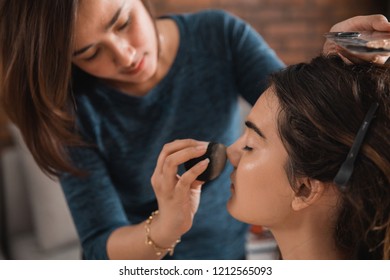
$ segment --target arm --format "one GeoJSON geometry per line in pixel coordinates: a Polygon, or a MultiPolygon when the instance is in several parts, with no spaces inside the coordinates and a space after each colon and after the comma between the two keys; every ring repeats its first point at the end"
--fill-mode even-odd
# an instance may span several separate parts
{"type": "MultiPolygon", "coordinates": [[[[64,175],[60,180],[76,225],[81,241],[87,259],[161,259],[166,254],[157,255],[154,247],[145,244],[146,233],[145,228],[145,221],[138,223],[133,223],[129,221],[125,213],[119,196],[111,180],[103,161],[99,156],[96,150],[89,148],[77,148],[72,151],[72,159],[79,167],[89,171],[89,175],[84,178],[80,178],[68,175],[64,175]]],[[[158,161],[152,180],[152,184],[156,194],[160,213],[154,217],[150,227],[150,237],[160,248],[170,248],[191,226],[193,216],[196,212],[199,200],[201,182],[194,179],[205,170],[208,164],[195,166],[179,178],[176,178],[177,166],[190,158],[199,156],[206,151],[205,144],[203,149],[195,148],[200,142],[182,140],[179,144],[167,145],[163,150],[158,161]]]]}
{"type": "MultiPolygon", "coordinates": [[[[159,156],[156,167],[151,179],[151,182],[157,198],[159,214],[153,217],[152,223],[150,225],[150,237],[158,247],[169,248],[177,242],[183,234],[191,228],[194,216],[199,206],[201,187],[202,182],[195,180],[201,173],[206,170],[208,164],[208,160],[202,161],[197,164],[179,177],[177,174],[178,170],[178,166],[192,158],[202,156],[206,151],[207,147],[207,143],[190,140],[178,140],[165,145],[159,156]]],[[[150,245],[145,251],[145,245],[141,245],[145,240],[145,229],[141,225],[142,229],[135,230],[130,227],[119,229],[112,234],[108,243],[108,253],[111,258],[128,259],[133,257],[126,248],[132,248],[134,241],[130,236],[137,239],[141,238],[141,243],[138,241],[135,248],[138,252],[136,258],[155,259],[160,257],[156,255],[156,251],[150,245]]]]}
{"type": "MultiPolygon", "coordinates": [[[[340,22],[334,25],[330,30],[330,32],[349,31],[375,31],[390,32],[390,24],[385,16],[381,15],[371,15],[367,16],[356,16],[340,22]]],[[[357,55],[350,52],[344,49],[330,41],[326,39],[323,49],[323,53],[326,54],[336,53],[349,60],[355,63],[363,61],[369,61],[381,64],[385,63],[389,57],[388,55],[366,54],[361,54],[357,55]]]]}

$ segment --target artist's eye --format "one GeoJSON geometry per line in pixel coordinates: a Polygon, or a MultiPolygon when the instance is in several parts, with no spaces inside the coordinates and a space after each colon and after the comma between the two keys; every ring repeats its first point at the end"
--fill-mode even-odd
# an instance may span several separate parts
{"type": "Polygon", "coordinates": [[[131,22],[131,18],[129,17],[127,21],[125,23],[118,27],[118,31],[124,30],[125,28],[129,26],[131,22]]]}
{"type": "Polygon", "coordinates": [[[83,60],[87,61],[91,61],[95,59],[99,54],[99,50],[96,50],[95,53],[88,57],[83,60]]]}
{"type": "Polygon", "coordinates": [[[246,151],[252,151],[253,149],[253,148],[246,145],[242,148],[242,149],[246,151]]]}

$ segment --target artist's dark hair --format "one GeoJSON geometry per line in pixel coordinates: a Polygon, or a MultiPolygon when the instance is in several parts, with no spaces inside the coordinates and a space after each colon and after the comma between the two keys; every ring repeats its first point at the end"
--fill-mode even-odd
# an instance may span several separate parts
{"type": "Polygon", "coordinates": [[[345,191],[340,191],[341,199],[340,211],[334,231],[334,238],[337,246],[351,259],[389,259],[390,255],[390,69],[386,66],[369,63],[357,64],[346,64],[337,56],[326,57],[320,56],[307,63],[303,63],[291,66],[272,76],[271,85],[275,91],[281,107],[278,119],[279,133],[289,155],[286,170],[293,188],[298,192],[298,187],[295,183],[297,178],[307,177],[331,183],[348,153],[366,114],[372,103],[378,102],[379,106],[376,112],[356,161],[352,176],[345,191]]]}
{"type": "MultiPolygon", "coordinates": [[[[0,98],[1,104],[10,119],[20,130],[26,144],[40,168],[49,175],[58,175],[63,172],[70,172],[76,174],[81,174],[79,170],[72,166],[67,153],[67,146],[85,145],[78,134],[75,124],[74,100],[72,92],[72,73],[75,68],[72,64],[72,58],[75,22],[79,5],[82,0],[41,0],[37,1],[25,0],[0,0],[0,98]]],[[[149,5],[147,0],[141,0],[148,10],[149,5]]]]}

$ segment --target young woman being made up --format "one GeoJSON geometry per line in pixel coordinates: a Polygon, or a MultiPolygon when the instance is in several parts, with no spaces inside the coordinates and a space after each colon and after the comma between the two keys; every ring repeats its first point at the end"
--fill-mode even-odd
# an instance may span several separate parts
{"type": "MultiPolygon", "coordinates": [[[[231,175],[231,196],[227,204],[228,212],[239,221],[268,227],[276,239],[282,259],[390,259],[390,70],[388,66],[371,63],[347,64],[338,56],[320,56],[307,63],[293,65],[282,71],[272,75],[270,86],[260,97],[246,119],[246,129],[242,136],[226,150],[234,169],[231,175]]],[[[177,140],[161,153],[173,162],[179,161],[186,149],[181,149],[187,140],[177,140]]]]}

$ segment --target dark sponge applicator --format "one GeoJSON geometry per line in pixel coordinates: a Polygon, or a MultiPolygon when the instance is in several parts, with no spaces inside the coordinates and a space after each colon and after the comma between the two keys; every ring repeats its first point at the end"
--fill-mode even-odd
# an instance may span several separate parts
{"type": "Polygon", "coordinates": [[[224,168],[226,164],[227,158],[226,150],[226,146],[220,143],[210,142],[208,146],[205,154],[200,157],[192,159],[184,163],[185,170],[188,170],[196,164],[205,159],[209,157],[210,161],[206,170],[201,174],[197,178],[197,180],[206,182],[214,179],[218,177],[224,168]]]}

